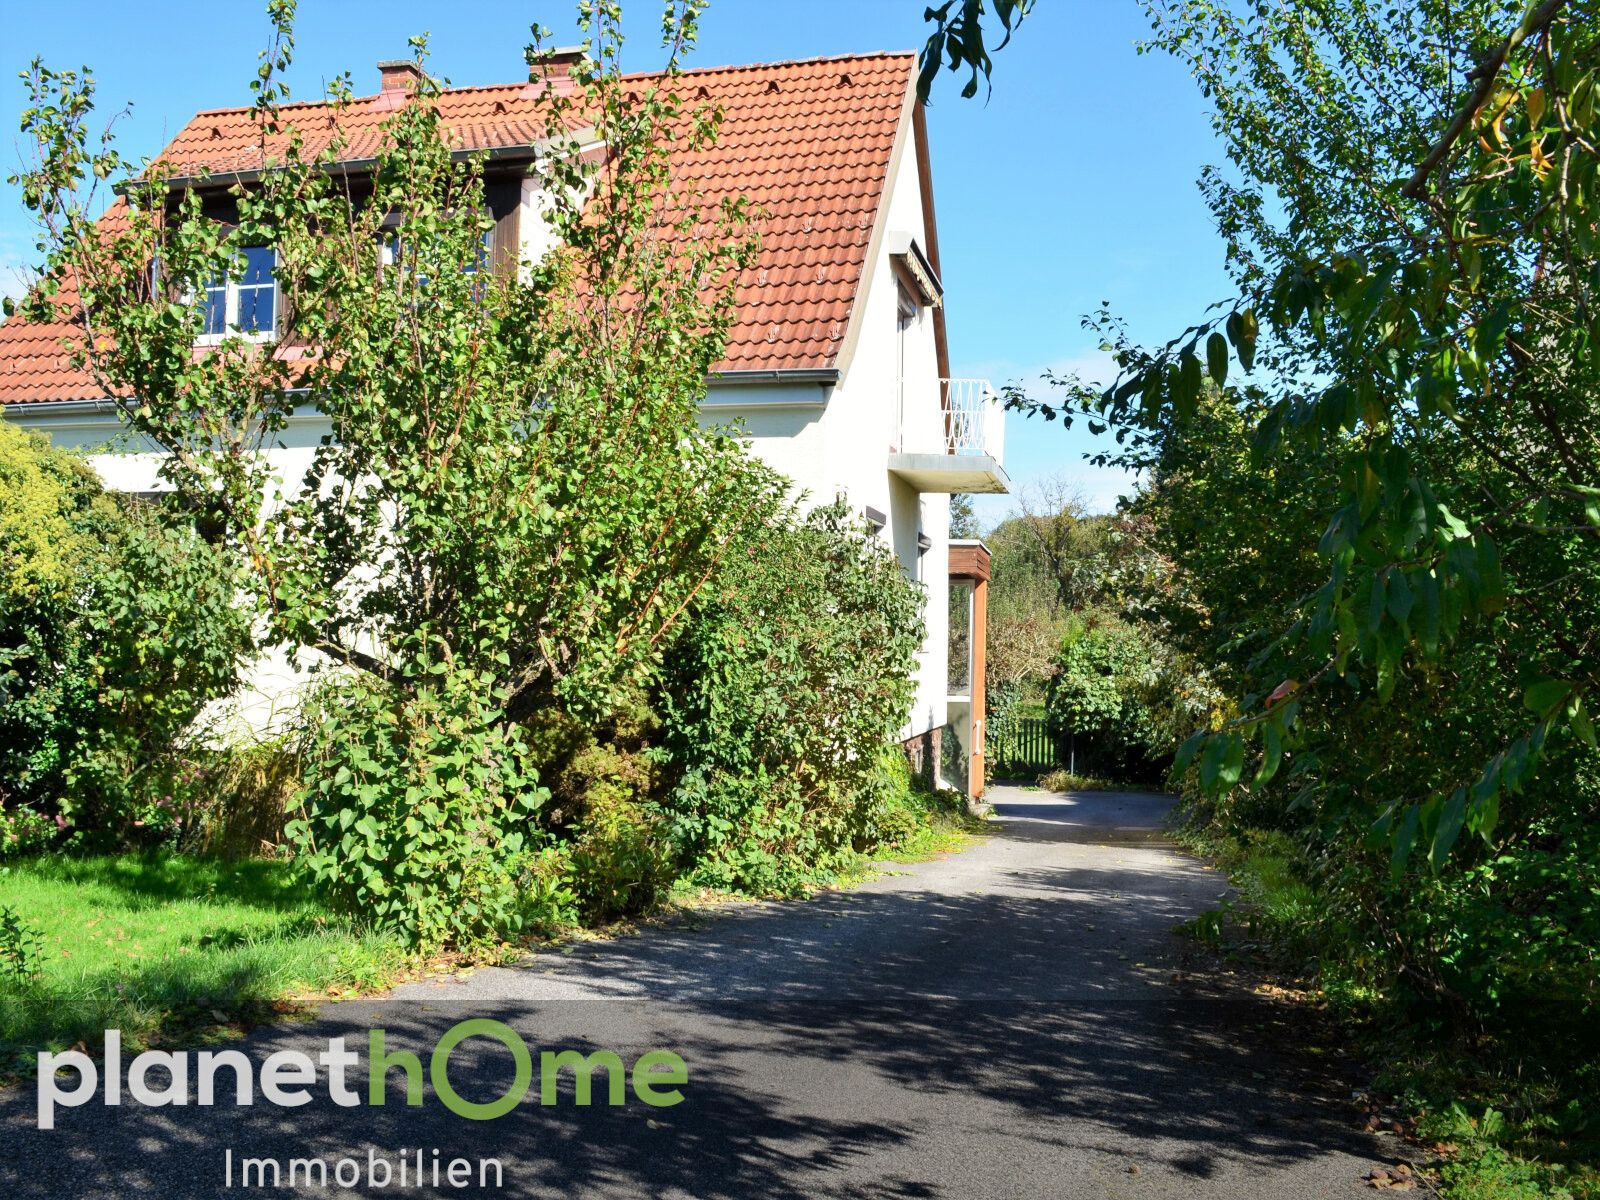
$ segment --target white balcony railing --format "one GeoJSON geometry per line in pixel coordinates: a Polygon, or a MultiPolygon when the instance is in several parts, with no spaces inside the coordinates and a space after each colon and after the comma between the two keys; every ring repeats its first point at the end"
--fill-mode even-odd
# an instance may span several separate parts
{"type": "Polygon", "coordinates": [[[951,378],[940,380],[942,406],[945,418],[947,453],[955,455],[988,455],[998,464],[1003,464],[1004,438],[1004,408],[1001,399],[987,380],[976,378],[951,378]]]}
{"type": "MultiPolygon", "coordinates": [[[[1001,399],[986,380],[970,378],[939,379],[939,407],[937,415],[920,406],[915,428],[905,427],[910,415],[898,405],[896,437],[891,443],[888,466],[891,473],[921,493],[1006,493],[1011,488],[1003,467],[1004,433],[1004,409],[1001,399]]],[[[901,398],[907,395],[902,383],[901,398]]]]}

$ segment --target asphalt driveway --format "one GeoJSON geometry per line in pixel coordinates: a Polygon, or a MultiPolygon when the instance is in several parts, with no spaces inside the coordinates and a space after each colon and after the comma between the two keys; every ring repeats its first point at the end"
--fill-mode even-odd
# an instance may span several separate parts
{"type": "MultiPolygon", "coordinates": [[[[689,1066],[683,1102],[675,1107],[538,1105],[538,1089],[511,1114],[484,1122],[455,1116],[428,1094],[422,1107],[405,1107],[397,1073],[384,1107],[337,1106],[319,1084],[307,1106],[147,1108],[128,1103],[60,1109],[54,1131],[36,1130],[32,1085],[0,1097],[0,1197],[212,1197],[242,1194],[225,1169],[245,1158],[360,1160],[498,1159],[503,1185],[485,1194],[523,1197],[949,1197],[958,1200],[1101,1197],[1353,1197],[1368,1193],[1360,1179],[1381,1160],[1382,1141],[1357,1130],[1348,1087],[1325,1058],[1297,1053],[1281,1006],[1225,974],[1198,967],[1172,925],[1213,906],[1226,889],[1222,876],[1172,851],[1156,833],[1165,798],[1116,793],[1061,796],[997,788],[995,836],[967,852],[804,903],[731,906],[700,925],[577,947],[461,980],[409,985],[378,999],[330,1005],[316,1021],[259,1030],[240,1046],[256,1064],[277,1049],[320,1051],[341,1035],[364,1054],[371,1026],[387,1029],[388,1045],[427,1054],[447,1028],[469,1016],[500,1019],[538,1049],[613,1049],[627,1062],[650,1049],[674,1050],[689,1066]]],[[[511,1079],[510,1054],[491,1041],[471,1039],[451,1059],[450,1080],[467,1099],[498,1097],[511,1079]]],[[[263,1195],[462,1195],[447,1184],[401,1188],[393,1176],[388,1187],[246,1189],[263,1195]]]]}

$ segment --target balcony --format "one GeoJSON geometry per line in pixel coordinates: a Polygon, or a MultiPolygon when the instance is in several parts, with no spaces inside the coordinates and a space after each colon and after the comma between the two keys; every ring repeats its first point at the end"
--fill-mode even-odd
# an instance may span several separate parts
{"type": "Polygon", "coordinates": [[[940,443],[919,447],[916,438],[905,431],[900,441],[906,452],[890,453],[888,470],[921,493],[1007,493],[1011,484],[1003,468],[1004,406],[988,380],[952,378],[939,381],[942,424],[940,443]]]}

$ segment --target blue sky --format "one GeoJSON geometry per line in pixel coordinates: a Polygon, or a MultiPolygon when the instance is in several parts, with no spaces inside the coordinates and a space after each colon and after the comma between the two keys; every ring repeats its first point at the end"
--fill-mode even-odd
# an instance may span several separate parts
{"type": "MultiPolygon", "coordinates": [[[[1135,0],[1043,0],[1010,47],[997,56],[996,84],[990,101],[959,99],[959,77],[943,75],[928,114],[953,372],[1004,381],[1033,379],[1045,367],[1104,368],[1080,317],[1106,299],[1127,319],[1136,338],[1166,340],[1227,292],[1221,246],[1194,183],[1203,164],[1220,158],[1199,92],[1183,67],[1165,56],[1134,53],[1149,25],[1135,0]]],[[[248,0],[151,0],[128,6],[93,0],[54,0],[47,4],[6,3],[0,29],[0,175],[12,173],[18,160],[17,122],[24,96],[15,76],[36,53],[56,67],[90,65],[106,112],[132,101],[132,114],[119,125],[122,149],[133,157],[153,154],[197,109],[244,103],[266,29],[261,5],[248,0]]],[[[407,36],[430,32],[433,70],[461,86],[519,79],[529,23],[537,20],[563,37],[573,26],[570,0],[417,2],[413,0],[302,0],[293,86],[300,99],[321,95],[324,80],[348,68],[360,93],[376,91],[376,60],[407,55],[407,36]]],[[[917,47],[923,39],[922,0],[712,0],[692,63],[710,65],[917,47]]],[[[1108,508],[1126,481],[1082,462],[1091,435],[1009,415],[1006,460],[1013,480],[1022,485],[1051,474],[1074,480],[1096,507],[1108,508]]],[[[13,291],[19,269],[33,262],[32,235],[15,188],[0,183],[0,286],[13,291]]],[[[631,0],[632,68],[655,65],[656,4],[631,0]]],[[[979,514],[993,521],[1010,505],[1004,497],[982,499],[979,514]]]]}

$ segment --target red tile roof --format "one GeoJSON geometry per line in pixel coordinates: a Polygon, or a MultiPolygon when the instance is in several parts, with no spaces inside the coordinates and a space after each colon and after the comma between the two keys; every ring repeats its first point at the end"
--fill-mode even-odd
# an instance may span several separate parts
{"type": "MultiPolygon", "coordinates": [[[[81,329],[65,322],[27,323],[16,315],[0,323],[0,403],[15,404],[103,398],[104,392],[87,372],[73,367],[63,339],[81,339],[81,329]]],[[[101,219],[100,226],[113,236],[127,231],[126,205],[119,199],[101,219]]],[[[55,299],[71,311],[79,296],[75,280],[69,273],[55,299]]]]}
{"type": "MultiPolygon", "coordinates": [[[[708,198],[742,194],[762,210],[760,256],[737,287],[737,317],[719,371],[835,368],[866,263],[867,252],[914,69],[913,54],[866,55],[684,72],[687,101],[709,100],[725,110],[716,145],[681,155],[674,172],[695,182],[708,198]]],[[[99,398],[99,391],[87,375],[72,368],[61,342],[70,331],[66,325],[29,325],[14,318],[0,325],[0,404],[99,398]]],[[[528,146],[541,139],[542,125],[528,84],[449,90],[439,97],[440,112],[464,149],[528,146]]],[[[180,173],[251,171],[261,167],[261,153],[247,109],[202,111],[182,130],[161,156],[180,173]]],[[[370,158],[378,151],[379,126],[396,105],[392,93],[355,102],[341,117],[348,159],[370,158]]],[[[325,104],[290,105],[285,113],[314,151],[319,128],[329,131],[333,108],[325,104]]]]}

